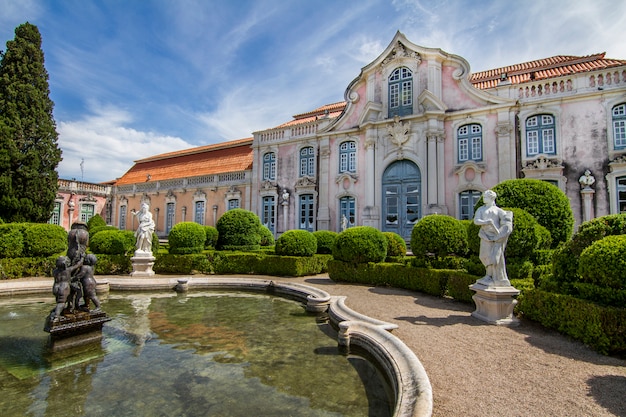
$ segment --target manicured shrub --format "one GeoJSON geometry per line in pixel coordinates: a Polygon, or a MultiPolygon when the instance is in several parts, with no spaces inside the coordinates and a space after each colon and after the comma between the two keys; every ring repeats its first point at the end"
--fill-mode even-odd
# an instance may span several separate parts
{"type": "Polygon", "coordinates": [[[17,258],[23,256],[24,242],[23,231],[26,226],[22,223],[9,223],[0,225],[0,258],[17,258]]]}
{"type": "Polygon", "coordinates": [[[275,243],[274,235],[273,234],[269,228],[263,225],[261,225],[259,229],[259,233],[261,237],[260,244],[260,245],[265,247],[269,246],[273,246],[275,243]]]}
{"type": "Polygon", "coordinates": [[[397,257],[406,255],[407,251],[406,241],[399,235],[393,232],[383,232],[383,234],[387,240],[387,257],[397,257]]]}
{"type": "Polygon", "coordinates": [[[224,250],[258,250],[260,246],[261,236],[259,230],[261,226],[260,220],[256,214],[250,211],[238,208],[227,211],[218,219],[216,226],[219,234],[217,248],[224,250]]]}
{"type": "Polygon", "coordinates": [[[156,256],[160,249],[160,243],[158,235],[157,236],[156,232],[153,232],[152,236],[151,249],[152,253],[156,256]]]}
{"type": "Polygon", "coordinates": [[[168,236],[170,254],[189,254],[200,253],[205,249],[206,235],[205,227],[195,222],[181,222],[172,227],[168,236]]]}
{"type": "Polygon", "coordinates": [[[103,226],[95,226],[89,229],[89,237],[90,239],[97,233],[104,230],[119,230],[118,228],[114,226],[109,226],[105,225],[103,226]]]}
{"type": "Polygon", "coordinates": [[[605,288],[610,288],[618,290],[626,288],[626,235],[619,235],[615,236],[608,236],[593,243],[581,252],[578,271],[584,282],[590,283],[605,288]]]}
{"type": "Polygon", "coordinates": [[[24,232],[24,254],[31,257],[46,257],[52,255],[59,254],[67,250],[68,246],[68,235],[64,228],[58,225],[44,223],[42,224],[33,224],[26,228],[24,232]]]}
{"type": "Polygon", "coordinates": [[[337,235],[332,254],[335,260],[352,263],[382,262],[385,258],[387,253],[387,240],[382,232],[370,226],[357,226],[345,230],[337,235]]]}
{"type": "Polygon", "coordinates": [[[204,226],[206,237],[205,243],[204,246],[205,249],[215,249],[217,245],[218,237],[219,234],[216,228],[212,226],[204,226]]]}
{"type": "Polygon", "coordinates": [[[317,250],[317,241],[315,237],[312,233],[306,230],[289,230],[284,233],[277,239],[275,247],[275,252],[277,255],[290,256],[313,256],[317,250]]]}
{"type": "Polygon", "coordinates": [[[103,218],[98,214],[96,214],[90,218],[87,222],[87,228],[90,233],[91,233],[92,229],[96,227],[102,227],[107,225],[103,218]]]}
{"type": "Polygon", "coordinates": [[[334,246],[338,233],[333,231],[323,230],[313,231],[313,234],[317,241],[317,254],[332,254],[332,250],[334,246]]]}
{"type": "Polygon", "coordinates": [[[456,255],[463,256],[467,251],[467,231],[465,225],[458,220],[450,216],[444,215],[429,215],[418,221],[414,226],[411,235],[411,250],[416,257],[430,257],[441,258],[450,255],[456,255]]]}
{"type": "Polygon", "coordinates": [[[134,251],[135,247],[135,239],[134,232],[123,230],[104,230],[94,235],[89,244],[90,251],[96,254],[117,255],[125,255],[134,251]]]}
{"type": "MultiPolygon", "coordinates": [[[[514,179],[504,181],[492,188],[497,195],[496,204],[500,207],[511,207],[524,209],[529,213],[543,226],[550,232],[552,239],[552,247],[556,247],[561,242],[565,242],[572,236],[574,221],[574,217],[567,196],[557,187],[544,181],[533,179],[514,179]]],[[[483,205],[482,197],[475,207],[483,205]]]]}

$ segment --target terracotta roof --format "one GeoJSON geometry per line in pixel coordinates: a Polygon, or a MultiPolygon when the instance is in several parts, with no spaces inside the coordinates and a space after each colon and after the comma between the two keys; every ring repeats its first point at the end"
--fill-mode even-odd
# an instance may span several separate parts
{"type": "Polygon", "coordinates": [[[332,118],[336,118],[342,113],[346,105],[346,101],[339,102],[325,105],[308,112],[294,115],[292,120],[277,126],[277,128],[290,126],[302,124],[314,121],[325,117],[332,118]]]}
{"type": "Polygon", "coordinates": [[[561,55],[504,67],[475,73],[470,75],[470,81],[476,88],[485,89],[496,87],[499,83],[502,75],[506,74],[506,80],[513,84],[518,84],[526,82],[541,80],[567,75],[622,66],[626,65],[626,60],[621,60],[605,58],[605,52],[592,55],[584,56],[569,56],[561,55]]]}
{"type": "Polygon", "coordinates": [[[253,138],[230,141],[217,144],[198,147],[153,156],[135,161],[134,166],[115,182],[115,186],[162,180],[242,171],[251,169],[253,157],[251,146],[253,138]]]}

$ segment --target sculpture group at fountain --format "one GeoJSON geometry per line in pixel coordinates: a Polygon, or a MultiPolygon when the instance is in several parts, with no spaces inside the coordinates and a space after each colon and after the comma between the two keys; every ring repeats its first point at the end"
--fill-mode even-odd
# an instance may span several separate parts
{"type": "Polygon", "coordinates": [[[68,236],[68,245],[67,256],[61,256],[57,258],[52,291],[56,300],[56,306],[52,310],[46,320],[44,330],[55,336],[71,336],[93,330],[101,330],[103,323],[111,319],[100,309],[100,302],[96,293],[96,281],[94,277],[94,270],[97,259],[95,255],[86,253],[89,242],[89,234],[85,223],[78,222],[73,224],[68,236]],[[94,305],[94,310],[90,309],[90,303],[94,305]]]}

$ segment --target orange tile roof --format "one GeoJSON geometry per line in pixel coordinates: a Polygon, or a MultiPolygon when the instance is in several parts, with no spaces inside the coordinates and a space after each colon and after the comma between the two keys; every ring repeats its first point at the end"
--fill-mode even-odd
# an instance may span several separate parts
{"type": "Polygon", "coordinates": [[[324,117],[332,118],[336,118],[342,113],[346,106],[346,102],[344,101],[330,104],[324,105],[313,110],[305,113],[297,114],[293,116],[294,119],[276,127],[278,128],[302,124],[317,120],[324,117]]]}
{"type": "Polygon", "coordinates": [[[134,166],[115,182],[115,185],[121,185],[141,183],[148,181],[155,181],[241,171],[251,169],[253,157],[251,146],[253,139],[248,138],[172,152],[162,154],[135,161],[134,166]]]}
{"type": "Polygon", "coordinates": [[[605,53],[583,56],[567,56],[561,55],[480,72],[475,73],[470,75],[470,82],[477,88],[482,89],[486,89],[495,87],[499,84],[502,74],[506,74],[506,80],[513,84],[518,84],[526,82],[548,79],[565,75],[585,72],[602,69],[617,67],[626,65],[626,60],[621,60],[605,58],[605,53]]]}

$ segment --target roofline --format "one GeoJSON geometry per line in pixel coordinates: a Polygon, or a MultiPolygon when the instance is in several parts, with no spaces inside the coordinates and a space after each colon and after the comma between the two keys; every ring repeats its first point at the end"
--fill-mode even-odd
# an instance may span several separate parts
{"type": "Polygon", "coordinates": [[[177,157],[186,156],[211,151],[242,146],[249,144],[250,146],[253,141],[252,137],[243,139],[233,140],[187,149],[165,153],[134,161],[135,164],[149,162],[177,157]]]}

